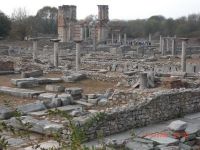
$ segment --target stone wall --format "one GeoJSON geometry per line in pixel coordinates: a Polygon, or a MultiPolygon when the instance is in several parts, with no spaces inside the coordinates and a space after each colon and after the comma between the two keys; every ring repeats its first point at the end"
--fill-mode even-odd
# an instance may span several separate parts
{"type": "Polygon", "coordinates": [[[10,61],[0,61],[0,71],[14,71],[14,63],[10,61]]]}
{"type": "Polygon", "coordinates": [[[94,125],[87,129],[86,133],[89,139],[96,138],[98,131],[102,130],[105,135],[109,135],[127,130],[136,127],[140,127],[151,124],[159,122],[168,120],[179,117],[183,115],[200,111],[200,88],[198,89],[179,89],[154,93],[150,96],[143,99],[141,99],[141,103],[135,104],[129,104],[125,107],[120,107],[112,109],[110,112],[106,112],[105,119],[96,123],[95,121],[94,125]]]}

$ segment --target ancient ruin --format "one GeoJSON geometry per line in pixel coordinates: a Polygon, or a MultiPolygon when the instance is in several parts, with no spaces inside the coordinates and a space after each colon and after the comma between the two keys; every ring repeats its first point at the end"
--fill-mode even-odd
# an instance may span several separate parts
{"type": "MultiPolygon", "coordinates": [[[[92,22],[81,21],[77,20],[77,7],[73,5],[64,5],[58,7],[58,33],[57,37],[33,37],[25,41],[14,42],[0,41],[0,120],[7,125],[12,127],[17,130],[25,130],[31,133],[31,139],[37,144],[44,148],[49,148],[54,145],[59,150],[60,144],[52,138],[55,133],[59,133],[66,141],[70,139],[69,122],[58,116],[49,116],[49,112],[60,110],[70,115],[74,124],[80,129],[83,129],[86,134],[83,144],[91,147],[93,144],[98,150],[103,146],[94,140],[98,138],[98,132],[103,133],[105,144],[107,149],[126,150],[196,150],[200,149],[200,73],[200,52],[200,43],[198,38],[185,38],[174,35],[173,37],[161,35],[154,37],[150,34],[142,39],[131,38],[117,26],[109,26],[109,10],[108,5],[98,5],[98,19],[92,22]],[[87,123],[96,114],[99,118],[93,122],[87,123]],[[29,128],[24,128],[23,124],[27,123],[31,125],[29,128]],[[16,116],[16,111],[20,112],[21,116],[16,116]],[[130,134],[133,130],[134,135],[130,134]],[[88,128],[84,127],[89,124],[88,128]]],[[[13,136],[9,131],[1,131],[0,136],[5,138],[9,144],[9,149],[28,150],[34,149],[28,141],[28,139],[18,136],[13,136]]]]}

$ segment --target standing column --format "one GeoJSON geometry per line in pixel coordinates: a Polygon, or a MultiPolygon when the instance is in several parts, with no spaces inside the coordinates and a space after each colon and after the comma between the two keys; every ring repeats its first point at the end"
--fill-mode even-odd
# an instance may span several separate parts
{"type": "Polygon", "coordinates": [[[165,40],[166,39],[162,38],[162,45],[161,43],[162,47],[161,51],[162,49],[161,53],[162,51],[162,56],[166,55],[165,54],[165,40]]]}
{"type": "Polygon", "coordinates": [[[168,53],[169,49],[169,38],[167,38],[166,41],[166,50],[168,53]]]}
{"type": "Polygon", "coordinates": [[[93,41],[93,50],[96,51],[96,26],[94,26],[94,30],[93,41]]]}
{"type": "Polygon", "coordinates": [[[121,34],[119,32],[119,39],[118,40],[120,44],[121,41],[121,34]]]}
{"type": "Polygon", "coordinates": [[[84,30],[84,38],[86,42],[87,39],[87,27],[85,25],[84,30]]]}
{"type": "Polygon", "coordinates": [[[80,48],[82,40],[77,41],[79,40],[75,41],[76,43],[76,71],[78,72],[80,69],[80,48]]]}
{"type": "Polygon", "coordinates": [[[34,62],[37,58],[37,41],[38,43],[37,39],[34,39],[33,42],[33,60],[34,62]]]}
{"type": "Polygon", "coordinates": [[[59,62],[58,57],[58,53],[59,49],[58,44],[60,40],[58,39],[51,39],[50,41],[54,42],[54,51],[53,62],[55,67],[58,67],[58,60],[59,62]]]}
{"type": "Polygon", "coordinates": [[[182,72],[186,72],[186,42],[189,40],[185,38],[183,39],[182,40],[182,50],[181,63],[181,70],[182,72]]]}
{"type": "Polygon", "coordinates": [[[140,88],[141,90],[146,89],[148,84],[146,83],[148,82],[147,77],[147,73],[140,73],[140,88]]]}
{"type": "Polygon", "coordinates": [[[161,53],[162,51],[162,36],[160,34],[160,48],[159,49],[161,53]]]}
{"type": "Polygon", "coordinates": [[[126,45],[127,41],[127,36],[125,32],[124,34],[124,45],[126,45]]]}
{"type": "Polygon", "coordinates": [[[151,39],[151,34],[149,34],[149,42],[151,42],[152,38],[151,39]]]}
{"type": "Polygon", "coordinates": [[[112,40],[112,45],[114,42],[114,36],[112,32],[112,38],[111,36],[112,40]]]}
{"type": "Polygon", "coordinates": [[[172,38],[172,56],[176,55],[175,54],[176,44],[175,38],[172,38]]]}

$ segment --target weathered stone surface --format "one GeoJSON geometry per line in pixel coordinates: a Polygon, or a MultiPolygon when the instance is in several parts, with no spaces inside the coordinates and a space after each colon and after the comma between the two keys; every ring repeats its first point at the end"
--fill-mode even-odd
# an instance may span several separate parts
{"type": "Polygon", "coordinates": [[[36,149],[32,148],[32,146],[25,148],[23,149],[26,150],[38,150],[42,148],[45,149],[59,149],[59,143],[56,141],[50,140],[50,141],[39,143],[38,143],[40,146],[41,147],[36,149]]]}
{"type": "Polygon", "coordinates": [[[73,104],[74,103],[73,98],[70,94],[66,94],[64,93],[59,95],[58,94],[58,98],[60,98],[62,103],[62,106],[67,106],[65,105],[73,104]]]}
{"type": "MultiPolygon", "coordinates": [[[[25,116],[21,117],[22,124],[23,123],[28,123],[33,127],[29,128],[30,131],[42,134],[47,134],[56,133],[58,130],[63,128],[64,127],[60,124],[52,123],[50,121],[46,120],[38,120],[33,118],[33,117],[28,116],[25,116]]],[[[21,124],[17,119],[13,117],[13,118],[10,119],[5,122],[9,125],[12,125],[13,127],[18,129],[22,129],[24,128],[21,124]]]]}
{"type": "Polygon", "coordinates": [[[5,106],[0,106],[0,119],[10,119],[8,118],[12,117],[14,111],[9,108],[5,106]]]}
{"type": "Polygon", "coordinates": [[[171,122],[168,126],[168,128],[174,131],[184,131],[187,127],[187,123],[183,121],[179,120],[178,120],[171,122]]]}
{"type": "Polygon", "coordinates": [[[26,113],[32,112],[44,110],[46,109],[45,105],[41,102],[37,102],[35,103],[31,103],[23,105],[17,107],[17,110],[23,113],[24,114],[28,114],[26,113]]]}
{"type": "Polygon", "coordinates": [[[48,108],[56,108],[62,106],[62,102],[60,98],[54,98],[44,101],[45,106],[48,108]]]}
{"type": "Polygon", "coordinates": [[[1,86],[0,89],[0,93],[2,93],[10,95],[19,97],[30,98],[36,97],[40,94],[45,92],[43,91],[39,91],[26,89],[14,88],[1,86]]]}
{"type": "Polygon", "coordinates": [[[72,82],[79,81],[83,79],[86,79],[86,76],[83,74],[77,73],[73,73],[73,74],[62,76],[63,81],[66,82],[72,82]]]}
{"type": "Polygon", "coordinates": [[[37,80],[36,82],[34,81],[20,81],[22,82],[18,82],[17,85],[18,88],[31,88],[39,86],[37,80]]]}
{"type": "Polygon", "coordinates": [[[145,136],[145,138],[153,141],[157,143],[157,144],[164,145],[174,145],[178,143],[178,140],[167,136],[157,136],[147,135],[149,136],[145,136]]]}
{"type": "Polygon", "coordinates": [[[56,98],[57,94],[53,93],[43,93],[39,95],[38,98],[40,100],[53,100],[51,99],[56,98]]]}
{"type": "Polygon", "coordinates": [[[97,98],[95,99],[88,99],[88,103],[95,104],[95,106],[98,102],[98,99],[97,98]]]}
{"type": "Polygon", "coordinates": [[[53,92],[64,92],[65,88],[65,87],[58,85],[46,85],[45,89],[48,91],[53,92]]]}
{"type": "Polygon", "coordinates": [[[73,87],[75,88],[66,88],[65,91],[67,94],[75,95],[82,94],[83,93],[83,89],[81,88],[73,87]]]}
{"type": "Polygon", "coordinates": [[[108,103],[108,99],[104,99],[106,98],[99,100],[98,103],[99,106],[106,106],[108,103]]]}
{"type": "Polygon", "coordinates": [[[153,149],[153,145],[151,144],[146,144],[138,142],[133,142],[135,141],[131,142],[132,141],[128,142],[125,146],[128,150],[148,150],[153,149]]]}
{"type": "Polygon", "coordinates": [[[22,78],[37,77],[43,76],[43,70],[32,70],[34,71],[30,71],[22,72],[21,77],[22,75],[22,78]]]}

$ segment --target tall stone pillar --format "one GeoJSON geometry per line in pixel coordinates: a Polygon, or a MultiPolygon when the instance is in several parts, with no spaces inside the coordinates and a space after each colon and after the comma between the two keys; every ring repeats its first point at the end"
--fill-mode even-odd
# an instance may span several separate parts
{"type": "Polygon", "coordinates": [[[38,41],[39,40],[35,39],[33,41],[33,60],[34,62],[37,58],[37,48],[38,50],[37,45],[38,41]]]}
{"type": "Polygon", "coordinates": [[[124,45],[126,45],[127,41],[127,36],[125,32],[124,34],[124,45]]]}
{"type": "Polygon", "coordinates": [[[82,40],[78,40],[74,42],[76,42],[76,70],[77,72],[80,71],[80,49],[82,40]]]}
{"type": "Polygon", "coordinates": [[[174,56],[176,52],[175,53],[176,47],[176,39],[174,38],[172,38],[172,56],[174,56]]]}
{"type": "Polygon", "coordinates": [[[121,41],[121,34],[119,32],[119,38],[118,36],[119,40],[118,38],[119,44],[121,41]]]}
{"type": "Polygon", "coordinates": [[[54,42],[54,51],[53,62],[55,67],[58,67],[59,62],[58,57],[58,53],[59,49],[58,44],[60,40],[58,39],[51,39],[50,41],[54,42]]]}
{"type": "Polygon", "coordinates": [[[169,49],[169,38],[166,38],[166,50],[168,53],[169,49]]]}
{"type": "Polygon", "coordinates": [[[140,89],[142,90],[147,88],[148,82],[147,73],[140,73],[140,89]]]}
{"type": "Polygon", "coordinates": [[[159,49],[161,53],[162,51],[162,36],[160,34],[160,46],[159,49]]]}
{"type": "Polygon", "coordinates": [[[149,36],[149,42],[151,42],[152,38],[150,33],[149,36]]]}
{"type": "Polygon", "coordinates": [[[113,32],[111,36],[112,36],[111,39],[112,37],[111,41],[112,39],[112,45],[114,42],[114,37],[113,32]]]}
{"type": "Polygon", "coordinates": [[[165,40],[166,39],[162,38],[162,45],[161,43],[162,47],[161,51],[162,50],[161,52],[163,57],[165,54],[165,40]]]}
{"type": "Polygon", "coordinates": [[[93,50],[96,51],[96,34],[97,36],[96,30],[96,26],[94,26],[94,30],[93,41],[93,50]]]}
{"type": "Polygon", "coordinates": [[[186,42],[189,40],[187,38],[183,38],[182,41],[182,48],[181,61],[181,70],[182,72],[186,72],[186,42]]]}

